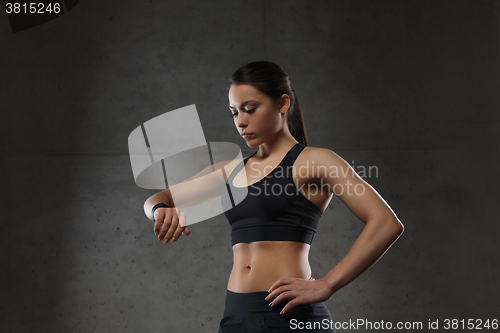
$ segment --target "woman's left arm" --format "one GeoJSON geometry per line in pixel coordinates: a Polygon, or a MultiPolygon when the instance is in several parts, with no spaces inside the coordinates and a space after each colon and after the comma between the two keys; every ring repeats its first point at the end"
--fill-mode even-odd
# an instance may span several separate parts
{"type": "Polygon", "coordinates": [[[270,288],[267,300],[274,299],[271,305],[275,305],[284,300],[291,299],[283,309],[282,314],[299,304],[306,304],[324,301],[328,299],[337,291],[352,281],[375,264],[400,236],[404,232],[404,227],[387,203],[368,183],[363,180],[345,160],[331,150],[320,148],[315,148],[310,151],[307,158],[315,161],[308,169],[315,168],[315,173],[318,177],[323,189],[335,194],[365,225],[363,230],[345,257],[323,278],[316,280],[307,280],[292,278],[284,278],[279,280],[270,288]]]}

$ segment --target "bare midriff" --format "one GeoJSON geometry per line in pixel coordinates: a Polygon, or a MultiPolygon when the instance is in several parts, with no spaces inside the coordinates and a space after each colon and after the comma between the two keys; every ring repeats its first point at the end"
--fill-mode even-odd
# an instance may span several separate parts
{"type": "Polygon", "coordinates": [[[227,289],[234,292],[243,293],[247,293],[261,291],[266,291],[277,281],[282,278],[289,277],[308,279],[311,277],[311,270],[308,258],[310,244],[288,241],[258,241],[249,243],[238,243],[233,246],[233,267],[228,282],[227,289]]]}

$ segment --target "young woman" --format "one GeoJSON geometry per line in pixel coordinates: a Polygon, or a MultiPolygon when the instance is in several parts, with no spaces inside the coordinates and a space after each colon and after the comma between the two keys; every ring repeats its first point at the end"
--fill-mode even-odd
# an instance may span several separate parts
{"type": "MultiPolygon", "coordinates": [[[[376,191],[355,173],[348,163],[330,149],[309,147],[300,104],[287,74],[276,64],[267,61],[251,62],[238,69],[229,80],[229,108],[237,130],[250,147],[260,149],[236,165],[229,163],[224,166],[229,176],[224,185],[208,181],[206,193],[220,194],[224,212],[232,227],[233,266],[227,286],[226,305],[219,329],[219,333],[230,332],[335,332],[331,316],[323,302],[329,299],[333,294],[372,266],[402,234],[404,228],[390,207],[376,191]],[[313,279],[308,259],[309,250],[321,216],[334,194],[366,225],[348,253],[330,272],[320,279],[313,279]],[[247,194],[242,201],[233,206],[239,190],[247,194]],[[229,187],[231,191],[221,191],[222,186],[229,187]]],[[[185,225],[189,217],[175,207],[171,193],[169,189],[151,196],[144,204],[146,215],[155,222],[155,233],[160,241],[174,243],[182,234],[189,235],[190,231],[185,225]]],[[[206,169],[193,178],[207,174],[223,164],[206,169]]],[[[175,193],[183,193],[187,199],[191,191],[200,190],[187,188],[175,193]]],[[[183,195],[179,194],[176,198],[176,203],[183,200],[183,195]]],[[[175,187],[182,188],[182,182],[175,187]]]]}

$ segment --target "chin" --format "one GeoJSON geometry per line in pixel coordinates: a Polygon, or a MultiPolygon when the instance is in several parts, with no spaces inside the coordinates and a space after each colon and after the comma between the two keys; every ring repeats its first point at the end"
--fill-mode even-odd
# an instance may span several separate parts
{"type": "Polygon", "coordinates": [[[258,144],[253,141],[255,140],[246,140],[246,143],[249,148],[254,148],[259,146],[258,144]]]}

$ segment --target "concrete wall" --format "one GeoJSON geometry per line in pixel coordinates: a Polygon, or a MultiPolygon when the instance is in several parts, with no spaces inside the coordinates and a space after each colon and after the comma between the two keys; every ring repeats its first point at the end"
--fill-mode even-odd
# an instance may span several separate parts
{"type": "MultiPolygon", "coordinates": [[[[167,246],[155,240],[152,223],[144,216],[142,204],[154,191],[138,188],[134,182],[126,143],[129,133],[147,119],[187,105],[196,104],[207,140],[239,143],[245,156],[252,152],[237,134],[227,109],[226,81],[236,68],[255,59],[278,62],[290,76],[303,107],[310,145],[332,149],[354,166],[377,166],[378,174],[365,179],[385,198],[405,225],[406,232],[374,267],[326,301],[334,320],[419,321],[454,319],[492,319],[499,314],[498,217],[500,67],[500,2],[494,1],[99,1],[82,0],[74,9],[54,21],[13,34],[6,15],[0,14],[1,205],[0,327],[6,332],[215,332],[221,319],[226,285],[232,262],[229,225],[223,214],[192,226],[192,235],[167,246]]],[[[309,256],[315,278],[322,277],[342,259],[364,226],[336,197],[324,214],[309,256]]]]}

